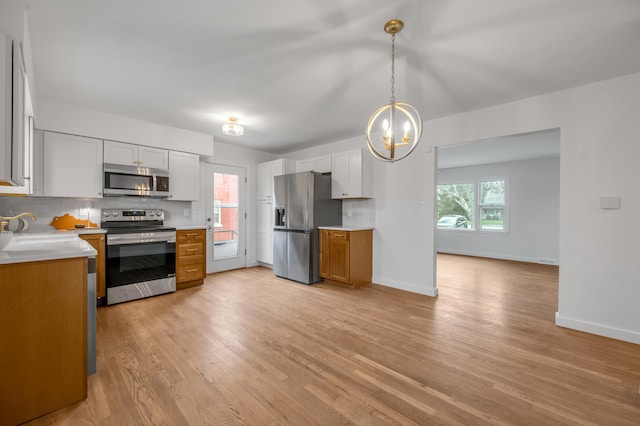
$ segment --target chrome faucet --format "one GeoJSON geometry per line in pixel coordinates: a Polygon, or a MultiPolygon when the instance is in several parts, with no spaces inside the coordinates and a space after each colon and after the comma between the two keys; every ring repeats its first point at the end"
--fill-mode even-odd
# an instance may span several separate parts
{"type": "Polygon", "coordinates": [[[6,217],[0,216],[0,232],[4,232],[5,231],[5,227],[9,224],[9,221],[14,219],[18,219],[25,216],[30,216],[34,222],[36,220],[36,216],[34,214],[27,212],[26,212],[10,217],[6,217]]]}

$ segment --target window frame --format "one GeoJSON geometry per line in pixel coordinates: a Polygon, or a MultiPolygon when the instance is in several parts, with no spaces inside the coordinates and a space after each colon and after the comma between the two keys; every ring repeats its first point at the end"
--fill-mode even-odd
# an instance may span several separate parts
{"type": "Polygon", "coordinates": [[[462,178],[454,180],[437,181],[435,190],[436,194],[436,219],[434,225],[437,231],[468,232],[474,232],[486,234],[508,234],[510,231],[510,184],[508,176],[492,176],[488,177],[462,178]],[[438,228],[437,225],[438,218],[437,217],[438,207],[437,202],[438,187],[442,185],[463,185],[471,183],[474,187],[473,221],[468,222],[471,226],[464,228],[438,228]],[[504,185],[504,202],[502,206],[503,212],[503,225],[502,229],[482,229],[482,209],[490,208],[496,204],[486,204],[481,202],[482,186],[482,182],[494,182],[497,181],[502,181],[504,185]]]}

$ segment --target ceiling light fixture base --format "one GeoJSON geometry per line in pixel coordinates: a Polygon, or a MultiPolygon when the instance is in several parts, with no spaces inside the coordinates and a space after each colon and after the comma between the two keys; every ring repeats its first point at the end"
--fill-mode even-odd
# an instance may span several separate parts
{"type": "Polygon", "coordinates": [[[235,117],[229,117],[229,122],[224,124],[222,130],[224,134],[234,136],[242,136],[244,133],[244,129],[241,125],[237,124],[238,119],[235,117]]]}
{"type": "Polygon", "coordinates": [[[404,25],[403,20],[393,19],[387,22],[384,27],[384,31],[389,34],[393,35],[398,33],[403,29],[404,25]]]}

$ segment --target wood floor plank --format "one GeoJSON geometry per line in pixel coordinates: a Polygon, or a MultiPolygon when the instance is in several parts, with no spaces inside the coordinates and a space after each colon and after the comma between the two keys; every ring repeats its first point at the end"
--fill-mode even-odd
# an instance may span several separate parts
{"type": "Polygon", "coordinates": [[[640,418],[640,346],[566,329],[556,326],[558,267],[442,254],[438,256],[438,298],[433,298],[373,284],[356,290],[324,282],[308,286],[274,277],[270,269],[258,267],[208,275],[204,285],[157,297],[98,309],[98,373],[89,378],[89,397],[84,401],[30,422],[34,425],[75,424],[121,425],[137,424],[204,425],[234,424],[331,425],[343,424],[382,425],[556,424],[637,425],[640,418]]]}

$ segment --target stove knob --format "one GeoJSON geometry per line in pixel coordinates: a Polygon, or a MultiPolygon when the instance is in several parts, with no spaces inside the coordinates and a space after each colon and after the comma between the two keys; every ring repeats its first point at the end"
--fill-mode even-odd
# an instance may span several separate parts
{"type": "Polygon", "coordinates": [[[155,212],[154,214],[154,211],[150,211],[149,214],[150,216],[154,216],[155,212]]]}
{"type": "Polygon", "coordinates": [[[104,217],[108,217],[110,216],[110,212],[106,211],[104,211],[103,214],[104,217]]]}
{"type": "Polygon", "coordinates": [[[156,210],[156,212],[155,212],[157,216],[161,216],[162,215],[162,211],[160,210],[156,210]]]}
{"type": "Polygon", "coordinates": [[[112,216],[115,217],[119,216],[119,212],[115,211],[113,213],[112,211],[112,216]]]}

